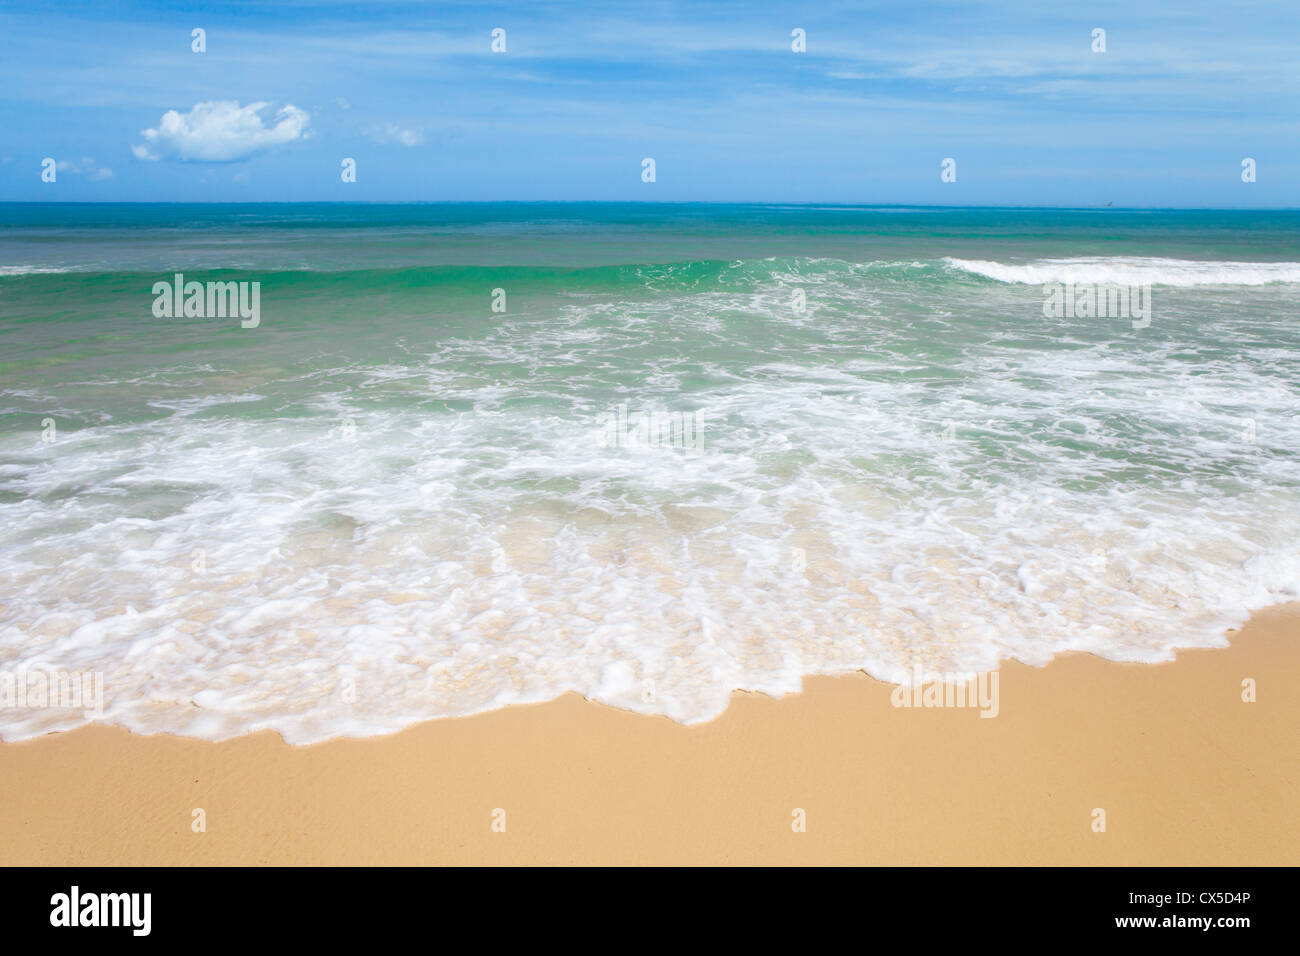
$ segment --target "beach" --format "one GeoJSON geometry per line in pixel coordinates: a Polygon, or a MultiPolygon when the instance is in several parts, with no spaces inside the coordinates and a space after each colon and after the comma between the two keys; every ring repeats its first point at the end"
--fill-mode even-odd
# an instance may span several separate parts
{"type": "Polygon", "coordinates": [[[1300,330],[1292,319],[1300,272],[1300,212],[1267,212],[600,203],[81,205],[0,204],[0,758],[3,862],[96,863],[1198,863],[1294,862],[1300,508],[1300,330]]]}
{"type": "Polygon", "coordinates": [[[882,867],[864,913],[916,936],[996,924],[1003,939],[1239,934],[1288,926],[1286,872],[1300,866],[1300,74],[1300,3],[1200,4],[968,4],[458,3],[13,3],[0,10],[0,865],[22,877],[0,911],[10,936],[314,943],[430,920],[426,867],[882,867]]]}
{"type": "Polygon", "coordinates": [[[691,726],[611,708],[570,694],[556,701],[422,723],[394,735],[293,747],[269,731],[217,743],[94,726],[0,747],[0,864],[824,864],[1297,865],[1300,855],[1293,810],[1300,798],[1300,603],[1259,611],[1223,648],[1180,651],[1175,662],[1152,665],[1108,662],[1087,654],[1064,655],[1041,669],[1008,662],[1001,667],[997,717],[982,718],[977,708],[894,707],[891,687],[862,675],[806,678],[803,692],[783,697],[738,693],[717,720],[691,726]],[[1246,679],[1256,680],[1256,701],[1241,699],[1246,679]],[[204,810],[205,832],[194,832],[195,809],[204,810]],[[1093,830],[1098,808],[1106,813],[1105,832],[1093,830]]]}

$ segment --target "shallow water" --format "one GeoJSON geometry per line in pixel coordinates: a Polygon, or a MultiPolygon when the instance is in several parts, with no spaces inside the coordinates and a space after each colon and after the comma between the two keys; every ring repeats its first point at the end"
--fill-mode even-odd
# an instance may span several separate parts
{"type": "MultiPolygon", "coordinates": [[[[1009,657],[1036,664],[1074,648],[1121,660],[1165,661],[1176,647],[1214,645],[1253,608],[1300,596],[1300,326],[1300,213],[503,204],[400,206],[0,206],[0,670],[103,672],[106,720],[137,730],[218,738],[269,726],[297,743],[579,692],[619,706],[693,722],[719,714],[733,689],[793,692],[804,674],[862,669],[885,680],[984,670],[1009,657]],[[155,318],[153,283],[185,280],[260,282],[260,325],[242,329],[238,318],[155,318]],[[1045,316],[1045,283],[1150,285],[1151,319],[1045,316]]],[[[0,735],[11,740],[86,722],[80,709],[0,707],[0,735]]]]}

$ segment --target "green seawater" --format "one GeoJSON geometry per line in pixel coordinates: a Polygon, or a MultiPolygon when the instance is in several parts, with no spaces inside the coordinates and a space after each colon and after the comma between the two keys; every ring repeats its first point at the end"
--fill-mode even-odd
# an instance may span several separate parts
{"type": "Polygon", "coordinates": [[[397,728],[414,716],[462,713],[571,690],[689,721],[716,714],[734,687],[789,690],[803,674],[862,668],[880,677],[988,667],[1011,655],[1035,663],[1072,648],[1128,660],[1165,660],[1174,647],[1212,643],[1249,609],[1300,594],[1300,212],[587,204],[106,206],[0,204],[0,667],[43,658],[109,669],[119,689],[117,720],[215,737],[261,722],[302,738],[397,728]],[[237,317],[157,316],[154,285],[184,280],[258,285],[258,324],[246,329],[237,317]],[[1044,312],[1056,284],[1148,286],[1149,319],[1044,312]],[[331,695],[341,675],[377,682],[370,708],[345,713],[331,695]],[[663,423],[662,443],[615,423],[663,423]],[[147,701],[185,701],[206,687],[198,712],[147,701]]]}

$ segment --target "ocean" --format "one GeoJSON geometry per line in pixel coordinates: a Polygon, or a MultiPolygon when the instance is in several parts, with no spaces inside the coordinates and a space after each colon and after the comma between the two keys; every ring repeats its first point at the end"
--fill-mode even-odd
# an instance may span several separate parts
{"type": "Polygon", "coordinates": [[[414,722],[578,694],[624,708],[693,723],[717,717],[735,689],[791,694],[805,675],[860,671],[893,683],[986,671],[1011,658],[1037,666],[1068,650],[1139,663],[1171,660],[1177,648],[1220,646],[1252,610],[1300,596],[1300,212],[504,203],[500,204],[0,205],[0,676],[0,737],[11,741],[100,719],[136,731],[219,739],[269,727],[293,743],[393,732],[414,722]],[[20,674],[100,675],[103,707],[8,706],[20,674]],[[214,315],[208,282],[258,295],[256,320],[234,307],[214,315]]]}

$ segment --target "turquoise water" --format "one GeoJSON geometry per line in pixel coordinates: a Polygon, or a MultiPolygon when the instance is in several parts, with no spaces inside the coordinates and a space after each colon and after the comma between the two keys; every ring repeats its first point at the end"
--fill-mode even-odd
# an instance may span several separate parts
{"type": "MultiPolygon", "coordinates": [[[[0,206],[0,665],[103,671],[111,722],[214,738],[268,726],[297,741],[389,731],[417,720],[554,697],[567,690],[687,722],[716,716],[733,688],[790,692],[805,674],[861,669],[888,680],[988,669],[1007,657],[1039,664],[1070,648],[1125,660],[1167,660],[1178,646],[1215,645],[1249,610],[1299,594],[1300,213],[579,204],[0,206]],[[260,319],[156,316],[153,286],[180,271],[187,281],[259,283],[260,319]],[[1150,288],[1149,319],[1045,315],[1051,282],[1150,288]]],[[[82,722],[68,711],[0,711],[5,739],[82,722]]]]}

